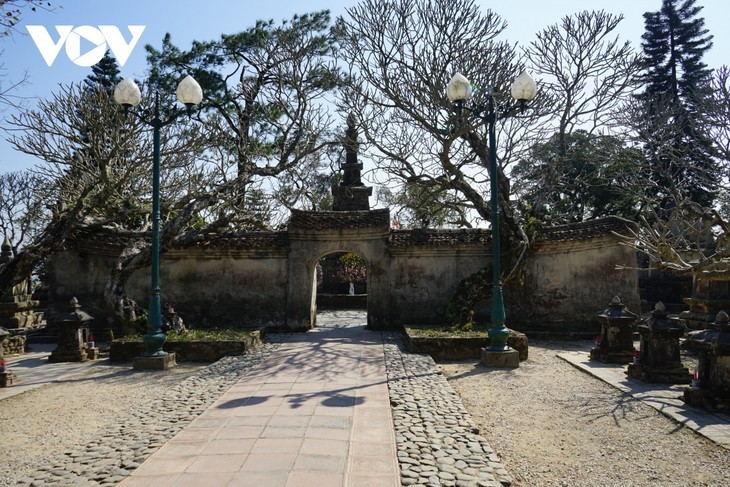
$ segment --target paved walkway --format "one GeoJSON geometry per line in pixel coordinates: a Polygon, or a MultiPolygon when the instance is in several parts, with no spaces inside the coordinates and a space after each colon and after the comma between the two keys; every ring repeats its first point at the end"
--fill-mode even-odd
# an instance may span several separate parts
{"type": "Polygon", "coordinates": [[[262,362],[261,366],[243,378],[204,412],[150,457],[119,485],[124,487],[156,485],[161,486],[306,486],[399,486],[400,482],[382,342],[379,333],[364,330],[363,324],[347,326],[336,320],[322,320],[315,329],[305,334],[296,334],[262,362]]]}
{"type": "Polygon", "coordinates": [[[52,351],[56,348],[56,344],[31,344],[31,351],[21,355],[7,357],[7,366],[16,376],[17,382],[9,387],[0,388],[0,400],[10,397],[81,372],[87,368],[96,365],[94,361],[82,362],[70,362],[52,363],[47,360],[52,351]]]}
{"type": "Polygon", "coordinates": [[[603,363],[589,360],[589,352],[564,352],[557,354],[560,358],[654,408],[661,413],[704,436],[727,449],[730,449],[730,416],[725,414],[711,412],[704,409],[686,405],[682,399],[685,385],[671,385],[646,383],[634,379],[630,379],[625,375],[626,366],[603,363]]]}

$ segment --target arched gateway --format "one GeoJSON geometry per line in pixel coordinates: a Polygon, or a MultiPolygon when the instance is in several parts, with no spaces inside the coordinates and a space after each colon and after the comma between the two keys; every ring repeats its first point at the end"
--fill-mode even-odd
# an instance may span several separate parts
{"type": "Polygon", "coordinates": [[[321,258],[330,253],[345,251],[353,252],[361,256],[367,264],[368,314],[368,324],[374,328],[383,328],[388,321],[390,288],[389,277],[389,260],[387,247],[390,234],[389,221],[389,210],[381,210],[313,212],[294,211],[288,225],[289,247],[287,295],[287,326],[295,328],[313,326],[316,322],[316,286],[315,267],[321,258]]]}

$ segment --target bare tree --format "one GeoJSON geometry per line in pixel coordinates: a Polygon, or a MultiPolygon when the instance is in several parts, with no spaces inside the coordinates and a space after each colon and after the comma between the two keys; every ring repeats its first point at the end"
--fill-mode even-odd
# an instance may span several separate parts
{"type": "Polygon", "coordinates": [[[344,94],[343,110],[353,111],[359,121],[375,165],[396,181],[419,185],[434,191],[455,191],[470,205],[481,220],[489,220],[489,202],[484,196],[486,191],[487,143],[482,122],[472,116],[456,122],[446,95],[446,86],[453,73],[460,72],[468,75],[477,88],[475,103],[484,102],[488,85],[500,90],[508,88],[510,79],[519,72],[519,63],[513,46],[497,39],[507,24],[491,10],[483,14],[475,2],[467,0],[440,0],[425,2],[410,0],[378,2],[367,0],[348,11],[350,18],[341,20],[343,54],[350,65],[354,82],[344,94]]]}
{"type": "Polygon", "coordinates": [[[670,209],[658,213],[654,207],[647,207],[645,214],[641,218],[637,229],[627,229],[626,243],[649,257],[651,267],[702,278],[727,278],[730,273],[730,224],[714,209],[705,209],[688,198],[678,202],[670,209]]]}
{"type": "Polygon", "coordinates": [[[421,186],[431,192],[450,192],[468,208],[474,223],[490,220],[488,193],[488,142],[483,120],[468,113],[458,121],[445,94],[447,82],[456,71],[466,75],[476,88],[473,104],[485,106],[488,86],[505,95],[498,103],[509,104],[508,88],[512,80],[525,65],[544,77],[533,107],[522,115],[498,120],[498,174],[500,185],[500,206],[513,253],[514,270],[529,247],[530,239],[515,211],[515,196],[509,177],[510,167],[521,159],[529,159],[531,146],[557,131],[567,133],[589,122],[592,130],[613,128],[612,113],[620,101],[630,94],[639,68],[638,59],[628,44],[611,37],[621,19],[602,12],[583,13],[563,19],[562,24],[546,28],[525,51],[522,59],[513,45],[500,39],[507,24],[492,10],[482,11],[476,2],[469,0],[393,0],[382,2],[367,0],[348,10],[350,18],[341,20],[343,53],[350,66],[354,83],[344,94],[343,110],[355,111],[376,167],[386,173],[386,182],[421,186]]]}
{"type": "MultiPolygon", "coordinates": [[[[630,142],[620,124],[621,107],[631,97],[638,87],[638,79],[642,66],[640,58],[628,41],[621,41],[615,30],[624,18],[601,11],[584,11],[561,18],[560,23],[544,28],[524,50],[529,65],[543,80],[543,90],[551,94],[551,115],[542,122],[552,133],[533,146],[537,150],[523,160],[525,180],[516,185],[529,200],[529,205],[522,206],[531,218],[551,214],[551,201],[561,200],[561,188],[572,186],[596,187],[592,180],[604,178],[602,167],[611,161],[621,149],[621,144],[630,142]],[[618,144],[603,156],[594,150],[594,160],[584,161],[585,166],[576,172],[576,161],[567,154],[576,130],[593,140],[609,136],[618,144]],[[532,160],[547,150],[552,154],[548,162],[542,165],[532,160]],[[586,177],[577,182],[572,179],[581,174],[586,177]],[[585,171],[592,164],[596,170],[585,171]]],[[[570,221],[581,220],[581,214],[566,217],[570,221]]],[[[617,181],[605,181],[611,186],[617,181]]]]}
{"type": "Polygon", "coordinates": [[[0,36],[8,36],[17,31],[17,25],[21,20],[22,16],[28,11],[35,12],[39,9],[46,10],[51,10],[51,2],[44,0],[3,0],[0,4],[0,36]]]}
{"type": "MultiPolygon", "coordinates": [[[[73,85],[62,86],[50,100],[40,100],[36,108],[22,110],[7,122],[10,143],[18,150],[43,161],[34,170],[41,183],[37,188],[51,207],[51,221],[0,273],[0,288],[9,287],[27,277],[34,266],[63,245],[68,238],[79,229],[104,227],[109,231],[136,237],[132,246],[141,257],[126,262],[121,274],[126,276],[149,259],[148,243],[141,243],[150,224],[152,148],[151,127],[138,118],[128,114],[114,102],[108,90],[73,85]]],[[[163,131],[161,158],[164,177],[162,182],[163,206],[163,249],[183,233],[200,210],[215,203],[215,192],[210,188],[215,184],[197,162],[197,155],[202,146],[200,131],[183,119],[182,123],[172,125],[163,131]]],[[[151,108],[151,97],[146,96],[141,108],[148,115],[151,108]]],[[[118,299],[112,297],[110,304],[116,311],[118,299]]],[[[117,290],[121,287],[115,282],[107,287],[117,290]]]]}
{"type": "Polygon", "coordinates": [[[14,253],[18,253],[23,246],[33,239],[47,222],[47,214],[42,204],[37,178],[29,170],[0,174],[0,238],[7,238],[13,246],[14,253]]]}
{"type": "MultiPolygon", "coordinates": [[[[711,88],[711,97],[709,101],[703,108],[705,111],[710,132],[710,139],[714,142],[717,152],[722,159],[726,167],[730,166],[730,68],[724,64],[714,72],[711,88]]],[[[725,176],[730,176],[727,172],[725,176]]]]}

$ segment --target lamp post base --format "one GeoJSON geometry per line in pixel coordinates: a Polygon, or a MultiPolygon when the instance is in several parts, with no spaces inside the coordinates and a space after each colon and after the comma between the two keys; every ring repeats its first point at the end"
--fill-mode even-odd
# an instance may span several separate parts
{"type": "Polygon", "coordinates": [[[143,355],[134,358],[133,363],[133,370],[166,370],[176,366],[175,353],[171,352],[164,355],[154,356],[147,356],[143,355]]]}
{"type": "Polygon", "coordinates": [[[503,351],[493,351],[488,348],[481,349],[481,362],[486,366],[491,367],[514,368],[519,368],[519,352],[511,348],[503,351]]]}

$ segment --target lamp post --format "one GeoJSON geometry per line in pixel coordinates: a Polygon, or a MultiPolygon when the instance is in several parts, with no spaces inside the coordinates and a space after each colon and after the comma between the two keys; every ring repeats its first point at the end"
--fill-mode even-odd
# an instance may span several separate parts
{"type": "MultiPolygon", "coordinates": [[[[143,337],[145,348],[144,357],[164,357],[168,354],[161,349],[165,340],[165,335],[162,331],[162,320],[160,290],[160,128],[171,123],[181,111],[173,111],[166,120],[161,120],[159,108],[159,97],[156,93],[152,117],[149,119],[143,115],[138,115],[139,119],[153,127],[153,176],[152,187],[153,197],[152,220],[151,279],[151,291],[147,322],[147,332],[143,337]]],[[[132,78],[126,78],[115,87],[114,98],[117,103],[128,109],[139,104],[142,98],[140,90],[132,78]]],[[[190,109],[202,101],[203,96],[201,87],[189,74],[179,84],[176,91],[177,99],[190,109]]]]}
{"type": "MultiPolygon", "coordinates": [[[[485,122],[488,133],[491,204],[492,250],[492,263],[493,269],[492,292],[491,325],[488,331],[490,343],[487,351],[496,352],[501,352],[509,350],[507,343],[509,332],[505,325],[506,317],[501,276],[500,222],[498,193],[499,189],[497,166],[495,123],[497,119],[506,117],[513,113],[517,107],[523,111],[527,101],[532,100],[536,94],[536,83],[527,71],[523,70],[521,74],[515,79],[511,87],[511,96],[518,101],[517,105],[496,106],[495,97],[499,94],[494,91],[492,87],[488,87],[486,107],[475,105],[466,109],[485,122]]],[[[472,94],[472,87],[467,78],[458,72],[452,77],[447,86],[447,96],[456,106],[457,115],[461,116],[464,102],[470,99],[472,94]]]]}

